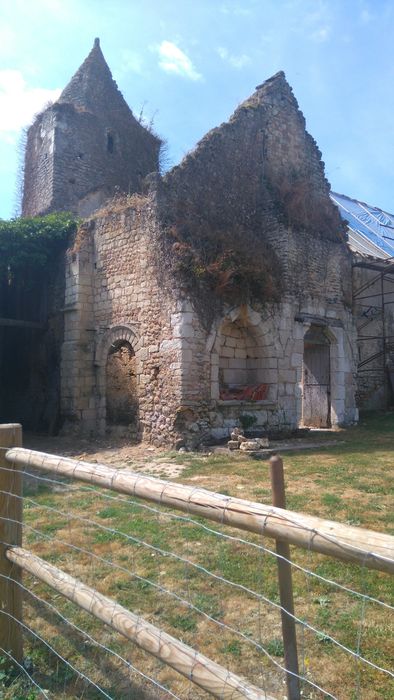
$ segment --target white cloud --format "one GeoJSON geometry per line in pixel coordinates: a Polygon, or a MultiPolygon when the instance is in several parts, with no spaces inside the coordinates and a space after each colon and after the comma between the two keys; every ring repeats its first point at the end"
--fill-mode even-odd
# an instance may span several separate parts
{"type": "Polygon", "coordinates": [[[168,41],[163,41],[158,48],[159,58],[159,67],[166,72],[176,74],[190,79],[195,81],[202,79],[202,75],[198,73],[189,57],[177,46],[173,43],[168,41]]]}
{"type": "Polygon", "coordinates": [[[312,40],[318,43],[323,43],[329,39],[330,33],[330,27],[328,26],[323,26],[325,27],[321,27],[312,33],[310,36],[312,40]]]}
{"type": "Polygon", "coordinates": [[[373,16],[366,7],[361,11],[360,16],[360,20],[362,24],[368,24],[372,21],[373,17],[373,16]]]}
{"type": "Polygon", "coordinates": [[[229,64],[235,68],[239,69],[247,65],[251,62],[251,58],[247,54],[235,55],[231,54],[225,47],[218,47],[217,52],[221,59],[229,64]]]}
{"type": "Polygon", "coordinates": [[[246,7],[241,4],[237,4],[233,5],[227,3],[223,3],[220,7],[220,12],[227,15],[231,14],[237,16],[249,16],[252,14],[252,10],[246,7]]]}
{"type": "Polygon", "coordinates": [[[33,88],[28,86],[22,74],[19,70],[9,70],[0,70],[0,138],[7,142],[15,141],[17,134],[21,128],[29,124],[37,112],[41,111],[47,102],[56,100],[60,94],[61,89],[50,90],[43,88],[33,88]]]}

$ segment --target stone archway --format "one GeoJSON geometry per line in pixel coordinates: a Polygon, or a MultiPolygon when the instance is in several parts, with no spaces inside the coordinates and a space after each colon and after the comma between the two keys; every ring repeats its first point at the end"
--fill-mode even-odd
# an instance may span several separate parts
{"type": "Polygon", "coordinates": [[[139,372],[138,353],[140,345],[136,330],[133,326],[126,325],[112,327],[102,336],[97,345],[95,359],[95,365],[97,370],[98,408],[98,415],[99,429],[101,434],[108,431],[134,438],[139,435],[139,372]]]}

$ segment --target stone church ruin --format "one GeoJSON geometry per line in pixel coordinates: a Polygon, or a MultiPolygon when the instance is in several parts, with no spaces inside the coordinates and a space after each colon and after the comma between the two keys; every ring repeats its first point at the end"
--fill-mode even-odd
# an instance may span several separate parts
{"type": "Polygon", "coordinates": [[[52,211],[70,211],[84,219],[66,254],[62,274],[63,296],[55,311],[63,319],[57,331],[60,351],[58,403],[61,429],[92,435],[112,433],[150,441],[157,445],[190,445],[227,438],[235,425],[246,425],[261,433],[296,429],[301,426],[332,427],[356,422],[357,326],[352,304],[352,253],[347,244],[346,227],[332,199],[317,144],[305,129],[305,120],[282,71],[266,81],[237,109],[227,122],[209,132],[182,162],[164,175],[158,173],[160,140],[136,120],[115,84],[96,39],[93,49],[56,102],[39,115],[28,131],[22,216],[42,215],[52,211]]]}

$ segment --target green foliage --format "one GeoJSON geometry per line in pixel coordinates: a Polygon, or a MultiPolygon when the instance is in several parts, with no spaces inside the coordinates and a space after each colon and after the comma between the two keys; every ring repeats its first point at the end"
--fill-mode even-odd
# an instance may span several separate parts
{"type": "Polygon", "coordinates": [[[236,640],[234,640],[229,642],[224,646],[222,647],[221,651],[226,654],[230,653],[231,654],[237,657],[240,657],[242,652],[242,648],[240,642],[236,640]]]}
{"type": "Polygon", "coordinates": [[[28,678],[20,671],[15,667],[11,665],[9,659],[5,657],[0,657],[0,698],[3,700],[36,700],[38,697],[34,689],[32,688],[28,678]]]}
{"type": "Polygon", "coordinates": [[[0,279],[4,278],[10,283],[14,277],[28,273],[41,270],[49,264],[55,253],[65,248],[71,236],[76,230],[78,221],[70,214],[65,212],[51,214],[41,217],[15,219],[10,221],[0,220],[0,279]]]}
{"type": "Polygon", "coordinates": [[[284,655],[284,650],[283,643],[282,639],[278,639],[276,638],[271,640],[267,643],[266,648],[267,652],[272,656],[283,657],[284,655]]]}
{"type": "Polygon", "coordinates": [[[256,416],[249,414],[245,413],[240,415],[239,420],[243,429],[243,430],[247,430],[252,427],[256,424],[257,420],[256,416]]]}

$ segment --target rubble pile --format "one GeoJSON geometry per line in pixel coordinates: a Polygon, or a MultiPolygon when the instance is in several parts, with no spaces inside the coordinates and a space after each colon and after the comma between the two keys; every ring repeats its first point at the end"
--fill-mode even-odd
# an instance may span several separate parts
{"type": "Polygon", "coordinates": [[[251,452],[259,450],[265,448],[269,448],[269,441],[267,437],[250,439],[245,437],[240,428],[235,427],[231,432],[230,439],[227,444],[228,448],[231,450],[239,450],[247,452],[251,452]]]}

